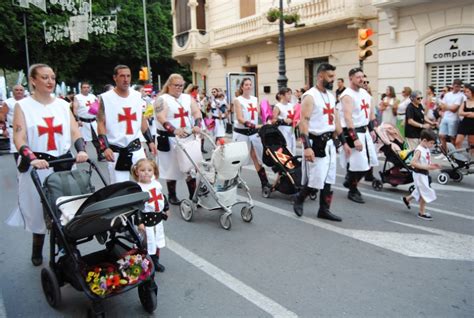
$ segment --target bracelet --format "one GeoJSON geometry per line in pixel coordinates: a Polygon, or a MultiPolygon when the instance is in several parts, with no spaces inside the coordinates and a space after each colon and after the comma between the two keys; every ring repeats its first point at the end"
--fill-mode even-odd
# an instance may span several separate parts
{"type": "Polygon", "coordinates": [[[338,135],[338,140],[342,143],[340,144],[344,144],[347,143],[346,138],[344,132],[342,132],[342,133],[338,135]]]}
{"type": "Polygon", "coordinates": [[[351,141],[356,141],[358,138],[358,136],[354,129],[355,128],[348,128],[347,130],[348,132],[348,136],[353,140],[351,141]]]}
{"type": "Polygon", "coordinates": [[[255,129],[256,125],[249,121],[246,121],[244,124],[244,126],[251,129],[255,129]]]}
{"type": "Polygon", "coordinates": [[[197,127],[201,127],[202,118],[196,118],[195,121],[194,126],[197,127]]]}
{"type": "Polygon", "coordinates": [[[309,136],[306,134],[301,134],[301,136],[300,136],[304,149],[311,148],[310,142],[309,140],[309,136]]]}
{"type": "Polygon", "coordinates": [[[85,142],[83,138],[81,137],[75,140],[77,141],[74,142],[74,146],[76,150],[78,153],[82,151],[86,152],[85,147],[85,142]]]}
{"type": "Polygon", "coordinates": [[[102,152],[109,148],[110,148],[110,146],[108,142],[107,136],[103,134],[102,134],[98,136],[98,142],[99,140],[100,147],[99,147],[102,152]]]}
{"type": "Polygon", "coordinates": [[[24,145],[20,147],[19,152],[20,154],[23,158],[28,164],[37,159],[37,158],[33,151],[26,145],[24,145]]]}
{"type": "Polygon", "coordinates": [[[143,135],[145,139],[147,144],[153,143],[154,141],[154,139],[150,131],[149,126],[146,131],[143,134],[143,135]]]}
{"type": "Polygon", "coordinates": [[[368,128],[369,132],[372,132],[374,130],[375,124],[374,120],[370,120],[368,124],[368,128]]]}
{"type": "Polygon", "coordinates": [[[175,130],[175,127],[168,121],[163,124],[164,129],[168,132],[168,133],[173,134],[175,130]]]}

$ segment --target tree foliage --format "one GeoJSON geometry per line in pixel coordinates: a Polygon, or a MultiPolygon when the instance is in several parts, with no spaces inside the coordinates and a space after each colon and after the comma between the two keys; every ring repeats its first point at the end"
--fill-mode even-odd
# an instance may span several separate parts
{"type": "MultiPolygon", "coordinates": [[[[89,41],[81,40],[77,43],[73,43],[66,39],[57,42],[45,43],[43,21],[48,25],[66,22],[71,14],[61,11],[60,7],[48,5],[47,14],[33,6],[25,9],[12,5],[12,1],[0,1],[0,57],[0,67],[9,70],[26,70],[24,16],[26,16],[30,64],[37,63],[46,63],[52,66],[56,73],[59,81],[64,81],[70,85],[86,79],[98,87],[112,82],[112,72],[115,65],[124,64],[130,66],[134,79],[138,78],[138,72],[141,66],[146,66],[146,57],[144,23],[142,1],[116,0],[93,0],[93,15],[109,15],[112,9],[121,7],[117,14],[118,33],[114,34],[97,35],[89,34],[89,41]]],[[[170,73],[177,72],[181,73],[186,77],[190,77],[189,70],[178,65],[176,61],[171,58],[172,38],[172,28],[171,5],[169,0],[147,0],[147,21],[150,61],[155,83],[158,74],[165,80],[170,73]]]]}

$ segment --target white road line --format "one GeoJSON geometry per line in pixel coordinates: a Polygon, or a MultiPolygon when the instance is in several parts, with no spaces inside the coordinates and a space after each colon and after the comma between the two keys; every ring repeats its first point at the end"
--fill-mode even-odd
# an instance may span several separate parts
{"type": "Polygon", "coordinates": [[[260,293],[214,265],[190,251],[178,243],[167,237],[167,248],[194,266],[198,268],[230,289],[254,304],[266,312],[275,317],[298,317],[295,313],[285,308],[271,299],[260,293]]]}
{"type": "MultiPolygon", "coordinates": [[[[470,220],[474,220],[474,216],[471,216],[460,213],[449,211],[448,210],[431,207],[426,207],[426,211],[435,212],[442,214],[453,216],[470,220]]],[[[394,199],[381,196],[369,193],[362,191],[364,196],[373,198],[389,202],[396,203],[401,206],[404,207],[402,203],[401,199],[394,199]]],[[[331,188],[335,190],[347,192],[347,189],[339,186],[332,185],[331,188]]],[[[274,179],[276,175],[272,172],[267,170],[267,173],[270,179],[274,179]]],[[[245,166],[244,169],[249,170],[256,170],[251,166],[245,166]]],[[[415,204],[411,204],[412,207],[417,207],[420,205],[415,204]]]]}
{"type": "Polygon", "coordinates": [[[6,308],[5,310],[3,295],[1,291],[0,292],[0,316],[1,318],[6,317],[7,317],[6,312],[6,308]]]}

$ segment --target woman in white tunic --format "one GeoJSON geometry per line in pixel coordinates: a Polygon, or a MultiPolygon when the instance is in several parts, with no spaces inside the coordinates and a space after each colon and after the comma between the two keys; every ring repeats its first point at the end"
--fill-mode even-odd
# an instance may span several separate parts
{"type": "Polygon", "coordinates": [[[270,187],[265,170],[262,164],[263,146],[260,138],[257,132],[261,125],[258,121],[258,117],[260,113],[260,107],[257,98],[251,95],[253,85],[251,78],[244,78],[240,84],[239,89],[239,96],[234,99],[233,105],[235,114],[233,134],[233,141],[243,141],[247,143],[249,149],[250,155],[261,182],[262,188],[270,187]]]}
{"type": "Polygon", "coordinates": [[[293,127],[293,121],[295,113],[294,106],[290,101],[292,97],[292,93],[291,89],[287,88],[281,88],[275,98],[279,101],[273,109],[273,118],[272,123],[277,124],[279,129],[283,135],[286,141],[287,145],[287,149],[294,155],[296,154],[296,140],[293,127]]]}
{"type": "Polygon", "coordinates": [[[228,110],[227,103],[224,97],[224,94],[219,92],[211,107],[212,117],[215,121],[215,126],[213,132],[216,142],[220,139],[225,137],[226,131],[226,119],[228,114],[228,110]]]}
{"type": "Polygon", "coordinates": [[[32,262],[36,267],[42,263],[42,250],[46,228],[43,216],[43,208],[38,194],[32,181],[30,174],[32,167],[37,168],[41,182],[54,171],[44,158],[49,160],[58,157],[71,157],[69,151],[73,142],[78,153],[76,158],[76,162],[85,162],[88,158],[80,132],[66,101],[51,96],[56,84],[54,72],[47,64],[35,64],[30,67],[29,73],[30,89],[34,92],[32,96],[20,100],[16,105],[13,121],[15,146],[19,149],[19,188],[18,207],[6,222],[10,225],[23,226],[26,230],[33,233],[33,243],[32,262]]]}

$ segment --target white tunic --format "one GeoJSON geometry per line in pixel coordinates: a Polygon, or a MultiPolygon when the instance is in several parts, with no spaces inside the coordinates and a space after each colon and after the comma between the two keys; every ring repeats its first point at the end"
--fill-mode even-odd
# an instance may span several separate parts
{"type": "MultiPolygon", "coordinates": [[[[183,128],[190,131],[193,127],[191,109],[191,104],[192,100],[190,94],[181,94],[177,99],[169,94],[163,94],[162,97],[168,106],[167,119],[175,128],[183,128]]],[[[168,180],[180,180],[184,179],[188,176],[181,172],[178,165],[176,138],[174,137],[169,137],[170,151],[166,152],[159,151],[159,154],[157,158],[161,178],[168,180]]],[[[159,123],[157,123],[158,130],[164,130],[163,126],[159,123]]]]}
{"type": "Polygon", "coordinates": [[[214,136],[217,137],[225,137],[225,118],[224,113],[220,110],[223,106],[227,107],[226,103],[224,99],[222,100],[216,99],[211,105],[211,111],[212,115],[215,120],[214,136]],[[219,115],[220,113],[222,117],[222,119],[218,119],[219,115]]]}
{"type": "MultiPolygon", "coordinates": [[[[362,151],[358,151],[354,148],[352,149],[350,157],[346,158],[345,154],[341,155],[341,165],[344,169],[349,162],[349,170],[354,172],[359,171],[368,171],[371,167],[379,165],[375,147],[370,133],[367,131],[362,133],[357,133],[359,139],[362,144],[362,151]]],[[[352,98],[353,104],[352,119],[354,127],[357,128],[363,127],[368,125],[370,120],[371,104],[371,97],[365,89],[361,88],[357,91],[354,90],[348,86],[340,96],[340,101],[346,95],[352,98]]]]}
{"type": "MultiPolygon", "coordinates": [[[[142,99],[140,93],[134,90],[130,89],[129,94],[126,98],[119,96],[113,89],[100,95],[103,102],[106,121],[106,134],[110,144],[121,147],[126,147],[131,142],[137,138],[143,141],[143,136],[141,131],[142,117],[142,113],[145,103],[142,99]]],[[[115,170],[115,162],[108,162],[108,167],[111,183],[126,181],[131,177],[129,171],[119,171],[115,170]]],[[[145,153],[143,148],[133,153],[132,161],[134,165],[140,159],[145,158],[145,153]]],[[[114,160],[117,161],[119,154],[114,152],[114,160]]]]}
{"type": "MultiPolygon", "coordinates": [[[[78,117],[88,119],[95,119],[96,115],[89,113],[90,106],[96,101],[97,97],[93,94],[83,95],[84,94],[79,94],[75,96],[78,103],[77,112],[78,117]]],[[[97,125],[96,121],[89,123],[83,122],[82,127],[79,126],[81,134],[85,141],[91,141],[92,139],[91,127],[97,133],[97,125]]]]}
{"type": "MultiPolygon", "coordinates": [[[[18,101],[18,105],[22,111],[25,119],[27,136],[27,143],[32,151],[47,153],[53,156],[61,156],[68,152],[71,146],[71,139],[70,114],[69,104],[64,100],[57,98],[51,104],[45,105],[35,101],[31,96],[18,101]]],[[[43,209],[39,195],[32,181],[30,173],[32,169],[31,167],[27,172],[18,174],[19,191],[18,196],[18,208],[11,214],[7,220],[7,224],[14,226],[23,226],[27,231],[39,234],[46,234],[46,227],[44,222],[43,209]]],[[[46,177],[53,172],[53,169],[37,170],[42,183],[46,177]]]]}
{"type": "MultiPolygon", "coordinates": [[[[412,172],[413,176],[415,189],[411,194],[418,202],[422,197],[427,204],[435,200],[436,200],[436,194],[434,190],[430,187],[428,175],[422,174],[423,173],[412,172]]],[[[415,153],[420,152],[419,162],[424,165],[431,165],[431,154],[429,149],[422,146],[423,145],[418,145],[415,150],[415,153]]]]}
{"type": "MultiPolygon", "coordinates": [[[[148,192],[150,197],[149,201],[145,203],[144,213],[154,213],[163,211],[165,202],[161,184],[157,180],[153,180],[148,184],[138,182],[141,188],[144,192],[148,192]]],[[[157,248],[163,248],[166,244],[164,230],[163,221],[156,225],[149,227],[145,227],[146,233],[147,250],[150,255],[156,254],[157,248]]]]}
{"type": "MultiPolygon", "coordinates": [[[[278,128],[282,133],[285,139],[287,144],[287,148],[292,154],[296,154],[296,140],[292,125],[289,126],[285,125],[279,125],[278,128]]],[[[285,119],[289,118],[293,121],[295,113],[294,106],[292,103],[283,104],[278,103],[274,106],[279,109],[278,119],[285,119]]]]}
{"type": "MultiPolygon", "coordinates": [[[[314,189],[323,189],[325,183],[330,184],[335,184],[336,176],[336,149],[333,140],[328,140],[324,149],[326,157],[315,157],[314,162],[309,162],[304,158],[302,168],[303,176],[302,183],[314,189]]],[[[334,95],[328,91],[324,93],[320,92],[317,88],[313,87],[302,96],[311,96],[313,100],[313,110],[311,114],[309,125],[309,132],[314,135],[321,135],[325,133],[335,131],[335,110],[336,100],[334,95]]]]}
{"type": "Polygon", "coordinates": [[[6,116],[7,128],[10,140],[10,153],[16,153],[17,151],[16,147],[13,141],[13,117],[15,106],[18,102],[17,100],[12,97],[13,98],[9,98],[3,102],[8,106],[8,112],[6,116]]]}

